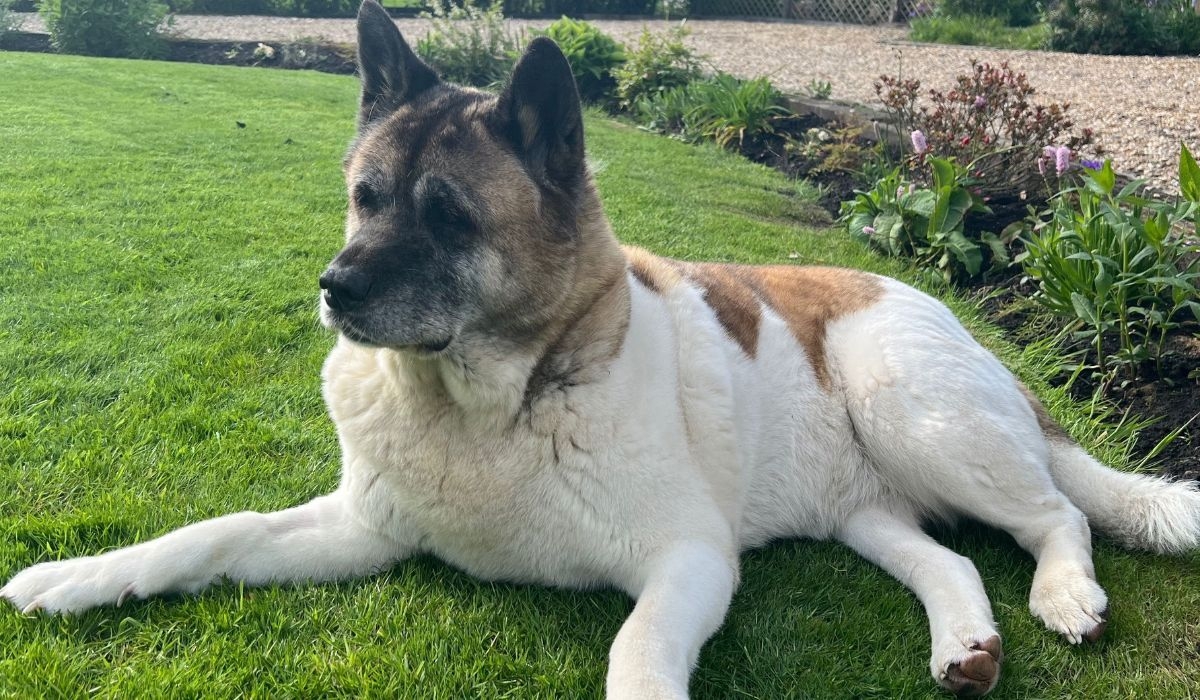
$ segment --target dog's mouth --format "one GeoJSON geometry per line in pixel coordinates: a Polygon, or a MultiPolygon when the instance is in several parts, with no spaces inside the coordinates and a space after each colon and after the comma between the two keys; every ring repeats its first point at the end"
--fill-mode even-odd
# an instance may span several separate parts
{"type": "Polygon", "coordinates": [[[432,339],[414,342],[396,343],[380,339],[354,325],[349,319],[338,318],[329,324],[332,329],[338,332],[351,341],[368,347],[389,348],[401,351],[408,351],[424,356],[436,356],[445,351],[451,344],[453,340],[453,335],[432,339]]]}

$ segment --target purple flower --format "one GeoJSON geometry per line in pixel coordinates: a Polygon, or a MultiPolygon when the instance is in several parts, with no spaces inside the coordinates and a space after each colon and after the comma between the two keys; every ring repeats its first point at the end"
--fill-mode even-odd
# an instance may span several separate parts
{"type": "Polygon", "coordinates": [[[1057,149],[1055,157],[1055,161],[1056,175],[1062,176],[1068,169],[1070,164],[1071,150],[1066,146],[1062,146],[1057,149]]]}
{"type": "Polygon", "coordinates": [[[987,105],[987,101],[985,97],[981,95],[977,95],[974,101],[974,105],[975,109],[980,110],[984,109],[987,105]]]}
{"type": "Polygon", "coordinates": [[[1043,157],[1039,157],[1036,161],[1038,171],[1041,176],[1045,177],[1045,169],[1046,159],[1043,157]]]}
{"type": "Polygon", "coordinates": [[[876,233],[876,229],[871,226],[866,226],[862,229],[864,234],[868,236],[872,236],[876,233]]]}
{"type": "Polygon", "coordinates": [[[1084,168],[1091,170],[1099,170],[1103,167],[1103,163],[1099,160],[1084,159],[1080,160],[1080,165],[1084,168]]]}
{"type": "Polygon", "coordinates": [[[916,130],[911,133],[911,140],[914,150],[918,154],[925,153],[928,148],[926,137],[920,130],[916,130]]]}

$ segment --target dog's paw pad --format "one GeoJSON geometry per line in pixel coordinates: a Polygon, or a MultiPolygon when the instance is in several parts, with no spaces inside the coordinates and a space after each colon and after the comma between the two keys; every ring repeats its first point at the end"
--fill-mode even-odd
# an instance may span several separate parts
{"type": "Polygon", "coordinates": [[[939,680],[944,687],[959,696],[968,697],[980,696],[990,691],[998,681],[1002,656],[1001,641],[999,637],[994,635],[986,640],[972,644],[964,657],[947,665],[939,680]]]}
{"type": "Polygon", "coordinates": [[[1082,634],[1082,639],[1090,643],[1098,641],[1107,628],[1109,611],[1107,607],[1092,618],[1096,620],[1096,624],[1091,630],[1087,631],[1082,634]]]}

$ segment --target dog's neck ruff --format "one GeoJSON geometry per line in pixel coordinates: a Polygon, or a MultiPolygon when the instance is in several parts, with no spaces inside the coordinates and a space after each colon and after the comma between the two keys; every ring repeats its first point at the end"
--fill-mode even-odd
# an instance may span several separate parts
{"type": "Polygon", "coordinates": [[[630,292],[623,272],[605,281],[583,308],[526,345],[510,345],[502,339],[465,337],[437,356],[421,356],[412,351],[356,346],[360,351],[375,353],[376,363],[398,390],[452,403],[459,408],[464,419],[481,428],[510,426],[522,412],[529,411],[548,394],[586,385],[608,376],[608,367],[623,349],[630,316],[630,292]]]}

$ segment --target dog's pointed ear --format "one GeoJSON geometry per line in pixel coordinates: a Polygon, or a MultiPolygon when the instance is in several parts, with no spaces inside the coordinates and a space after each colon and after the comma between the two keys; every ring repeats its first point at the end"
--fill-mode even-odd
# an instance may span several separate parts
{"type": "Polygon", "coordinates": [[[573,188],[585,171],[584,136],[580,99],[569,63],[557,45],[549,38],[539,37],[531,42],[515,68],[510,80],[497,105],[497,115],[504,135],[514,147],[536,180],[544,184],[566,189],[573,188]]]}
{"type": "Polygon", "coordinates": [[[381,118],[439,82],[437,74],[417,57],[405,41],[392,19],[376,0],[364,0],[360,7],[357,20],[358,44],[358,66],[362,84],[359,117],[359,129],[381,118]]]}

